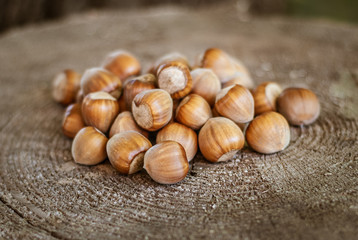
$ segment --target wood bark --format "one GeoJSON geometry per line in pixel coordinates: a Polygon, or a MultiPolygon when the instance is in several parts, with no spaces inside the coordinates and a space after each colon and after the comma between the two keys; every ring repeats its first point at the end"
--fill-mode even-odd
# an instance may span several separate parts
{"type": "Polygon", "coordinates": [[[0,37],[0,92],[2,100],[0,104],[0,238],[11,239],[150,239],[356,239],[358,232],[358,71],[357,67],[358,43],[358,27],[319,21],[307,21],[283,18],[244,18],[233,8],[186,10],[179,8],[162,7],[140,10],[86,13],[63,20],[11,31],[0,37]],[[230,162],[214,164],[205,161],[199,153],[192,162],[189,175],[181,183],[167,186],[157,184],[143,171],[128,177],[119,174],[107,162],[91,167],[81,166],[74,163],[71,156],[71,140],[62,135],[61,122],[64,109],[51,99],[51,83],[54,75],[67,67],[82,72],[87,68],[99,65],[109,51],[121,48],[133,52],[141,61],[145,70],[153,60],[170,51],[179,51],[192,59],[207,48],[215,46],[219,47],[242,60],[249,68],[256,83],[271,80],[279,82],[283,86],[298,86],[310,88],[318,95],[322,108],[320,117],[314,124],[301,128],[291,127],[292,140],[288,148],[277,154],[261,155],[247,148],[238,154],[230,162]]]}

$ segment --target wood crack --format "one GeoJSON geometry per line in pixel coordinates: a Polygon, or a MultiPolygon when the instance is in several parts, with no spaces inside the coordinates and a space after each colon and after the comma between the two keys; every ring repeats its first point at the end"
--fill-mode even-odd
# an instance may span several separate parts
{"type": "Polygon", "coordinates": [[[38,226],[37,226],[32,223],[27,219],[25,217],[22,213],[8,203],[0,196],[0,201],[7,207],[11,210],[19,217],[24,220],[27,224],[34,228],[39,229],[47,233],[53,237],[60,240],[68,240],[68,239],[61,236],[56,232],[50,231],[42,227],[38,226]]]}

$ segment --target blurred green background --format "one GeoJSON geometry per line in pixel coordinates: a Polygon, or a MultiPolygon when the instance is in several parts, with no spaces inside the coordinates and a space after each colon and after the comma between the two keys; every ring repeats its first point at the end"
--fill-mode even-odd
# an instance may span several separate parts
{"type": "Polygon", "coordinates": [[[327,18],[335,20],[351,22],[358,23],[358,0],[288,0],[287,9],[287,14],[295,16],[315,18],[319,17],[320,18],[327,18]]]}

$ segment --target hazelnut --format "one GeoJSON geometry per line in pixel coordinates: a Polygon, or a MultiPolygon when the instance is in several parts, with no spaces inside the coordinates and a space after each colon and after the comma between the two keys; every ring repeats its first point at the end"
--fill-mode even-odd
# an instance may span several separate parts
{"type": "Polygon", "coordinates": [[[180,53],[176,52],[172,52],[162,56],[153,64],[148,72],[153,74],[156,75],[159,67],[164,64],[166,64],[172,62],[179,62],[189,67],[190,69],[190,65],[186,57],[180,53]]]}
{"type": "Polygon", "coordinates": [[[83,93],[84,97],[85,96],[90,93],[95,92],[102,91],[110,93],[113,97],[118,98],[119,98],[120,94],[121,94],[122,84],[118,77],[112,73],[104,69],[100,68],[91,68],[86,70],[81,79],[81,89],[83,93]]]}
{"type": "Polygon", "coordinates": [[[139,127],[135,121],[131,112],[127,111],[124,111],[119,114],[114,121],[110,129],[109,136],[110,137],[114,136],[115,134],[127,131],[135,131],[141,134],[147,138],[148,138],[148,132],[147,132],[139,127]]]}
{"type": "Polygon", "coordinates": [[[244,123],[248,122],[252,120],[254,116],[254,100],[250,91],[246,88],[240,85],[234,85],[229,87],[222,89],[217,96],[215,106],[216,110],[220,115],[228,118],[232,120],[237,123],[244,123]]]}
{"type": "Polygon", "coordinates": [[[108,140],[107,147],[106,147],[109,160],[113,167],[121,173],[124,174],[132,174],[140,171],[143,167],[144,154],[152,146],[149,140],[145,137],[139,133],[134,131],[127,131],[116,134],[108,140]]]}
{"type": "Polygon", "coordinates": [[[186,154],[186,156],[189,162],[192,160],[197,152],[197,134],[191,129],[179,123],[174,122],[167,125],[158,132],[156,139],[156,143],[158,143],[169,140],[175,141],[181,144],[185,150],[186,154]]]}
{"type": "Polygon", "coordinates": [[[87,95],[84,99],[82,105],[82,114],[84,121],[87,125],[93,126],[97,128],[104,133],[106,133],[117,115],[119,111],[118,101],[108,93],[104,92],[95,92],[87,95]]]}
{"type": "Polygon", "coordinates": [[[287,88],[281,93],[277,99],[277,106],[278,110],[287,120],[290,124],[295,125],[308,125],[314,122],[318,117],[320,113],[320,104],[318,99],[316,95],[311,91],[307,89],[301,88],[287,88]]]}
{"type": "Polygon", "coordinates": [[[74,102],[75,102],[77,93],[80,88],[80,80],[81,76],[73,70],[68,69],[56,75],[53,81],[53,84],[52,95],[55,101],[64,105],[68,105],[74,102]]]}
{"type": "Polygon", "coordinates": [[[221,82],[221,83],[225,83],[225,82],[230,80],[237,72],[241,72],[243,74],[249,74],[247,68],[238,60],[233,58],[228,54],[222,50],[217,48],[208,48],[202,55],[198,57],[197,62],[197,66],[204,68],[208,68],[212,69],[215,74],[217,75],[221,82]]]}
{"type": "Polygon", "coordinates": [[[148,173],[153,180],[159,183],[164,184],[173,184],[183,180],[186,176],[189,170],[189,165],[184,148],[183,149],[182,145],[174,141],[165,141],[160,143],[159,143],[152,147],[145,153],[144,158],[144,168],[148,173]]]}
{"type": "Polygon", "coordinates": [[[276,111],[276,102],[277,98],[280,94],[282,91],[280,85],[274,82],[264,82],[257,87],[253,94],[253,96],[255,104],[255,115],[258,115],[265,112],[272,111],[276,111]]]}
{"type": "Polygon", "coordinates": [[[173,108],[173,101],[168,92],[161,89],[154,89],[150,90],[146,90],[142,92],[137,94],[133,100],[132,105],[132,112],[135,120],[139,126],[146,130],[151,131],[155,131],[161,128],[167,124],[171,120],[172,116],[173,108]]]}
{"type": "Polygon", "coordinates": [[[274,153],[282,150],[286,148],[290,141],[290,129],[287,120],[280,114],[276,112],[265,112],[254,119],[249,125],[246,130],[246,138],[248,145],[256,151],[261,153],[268,154],[274,153]]]}
{"type": "Polygon", "coordinates": [[[182,98],[187,95],[191,91],[192,85],[192,80],[189,69],[187,66],[179,62],[171,62],[161,65],[158,69],[157,76],[158,86],[169,93],[173,99],[178,99],[182,98]]]}
{"type": "Polygon", "coordinates": [[[94,165],[99,163],[106,159],[107,156],[106,151],[106,145],[108,140],[106,136],[97,129],[91,126],[87,126],[89,127],[82,128],[76,135],[73,141],[72,146],[72,155],[75,162],[80,164],[87,165],[94,165]]]}
{"type": "Polygon", "coordinates": [[[126,105],[126,104],[123,94],[118,98],[119,112],[128,111],[132,110],[131,109],[131,108],[128,109],[126,105]]]}
{"type": "Polygon", "coordinates": [[[176,110],[175,119],[179,122],[195,130],[200,129],[205,123],[208,119],[212,117],[212,114],[210,106],[202,96],[195,94],[190,94],[182,100],[176,110]]]}
{"type": "Polygon", "coordinates": [[[156,77],[152,74],[146,74],[141,76],[130,79],[129,79],[125,82],[124,87],[123,94],[127,109],[131,109],[132,102],[135,96],[140,92],[145,91],[143,90],[155,89],[156,87],[156,77]]]}
{"type": "Polygon", "coordinates": [[[76,95],[76,100],[75,101],[76,103],[80,103],[81,104],[83,100],[83,98],[84,98],[82,89],[79,89],[79,90],[76,95]]]}
{"type": "Polygon", "coordinates": [[[139,62],[136,58],[135,56],[128,52],[123,50],[117,50],[107,55],[102,66],[104,68],[118,76],[122,83],[129,77],[132,76],[139,75],[141,71],[141,66],[139,62]]]}
{"type": "Polygon", "coordinates": [[[73,104],[72,104],[67,107],[63,118],[62,125],[62,130],[64,134],[65,135],[70,138],[74,138],[78,131],[82,129],[85,125],[82,117],[81,110],[81,104],[77,103],[73,104]]]}
{"type": "Polygon", "coordinates": [[[216,96],[221,89],[221,85],[220,81],[213,71],[210,69],[198,68],[192,71],[191,72],[191,73],[193,84],[192,92],[201,96],[212,106],[215,104],[215,100],[216,96]]]}
{"type": "Polygon", "coordinates": [[[254,87],[254,83],[249,73],[247,73],[238,71],[232,76],[228,77],[228,78],[223,80],[222,88],[224,88],[237,84],[241,85],[249,89],[255,88],[254,87]]]}
{"type": "Polygon", "coordinates": [[[201,129],[199,133],[199,139],[198,137],[200,151],[207,160],[211,162],[218,162],[227,161],[233,158],[233,157],[237,151],[243,148],[245,140],[244,141],[244,136],[241,130],[234,122],[229,119],[222,117],[217,117],[213,118],[210,118],[201,129]]]}

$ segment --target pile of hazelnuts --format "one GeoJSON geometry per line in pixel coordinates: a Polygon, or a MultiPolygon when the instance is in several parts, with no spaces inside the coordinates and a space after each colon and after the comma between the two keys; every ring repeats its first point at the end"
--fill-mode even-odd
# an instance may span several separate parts
{"type": "Polygon", "coordinates": [[[95,165],[108,158],[113,167],[123,174],[133,174],[144,168],[154,181],[164,184],[174,184],[185,178],[189,170],[189,163],[197,153],[198,145],[203,156],[210,162],[221,162],[231,160],[237,151],[243,148],[246,140],[248,146],[260,153],[269,154],[284,150],[290,143],[290,131],[289,124],[301,126],[313,123],[319,117],[320,107],[318,98],[312,91],[302,88],[288,88],[283,90],[277,82],[265,82],[254,88],[254,84],[247,68],[236,58],[217,48],[209,48],[197,58],[196,63],[191,67],[186,57],[179,53],[170,53],[158,59],[145,74],[141,75],[141,65],[135,56],[129,52],[121,50],[109,53],[101,67],[89,68],[81,75],[72,70],[65,70],[56,76],[53,83],[53,96],[56,101],[67,106],[62,123],[62,130],[67,137],[74,138],[72,145],[72,155],[75,162],[84,165],[95,165]]]}

